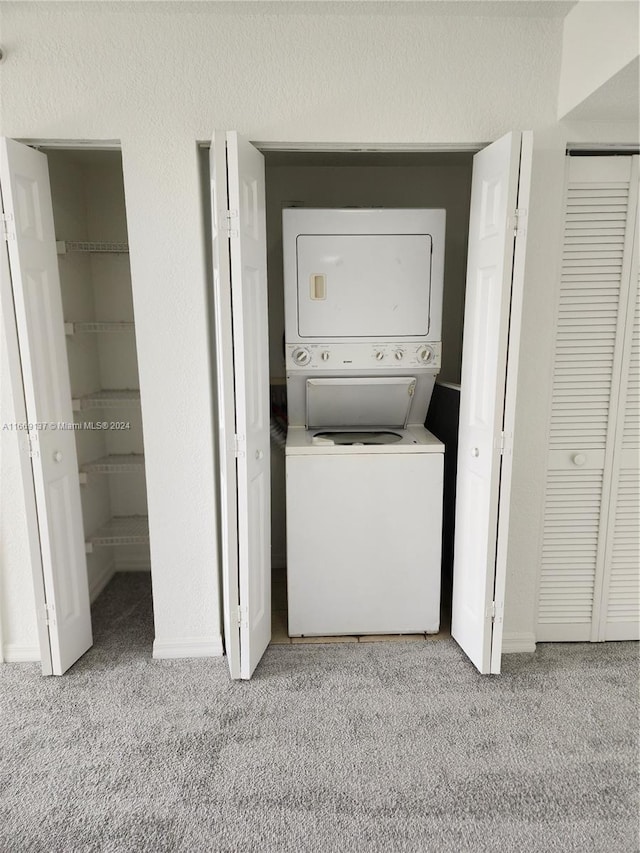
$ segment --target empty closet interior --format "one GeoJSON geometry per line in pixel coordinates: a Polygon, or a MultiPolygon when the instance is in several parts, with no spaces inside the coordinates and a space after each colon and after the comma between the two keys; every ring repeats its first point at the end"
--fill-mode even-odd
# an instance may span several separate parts
{"type": "Polygon", "coordinates": [[[116,572],[139,570],[150,572],[149,543],[142,424],[121,153],[114,150],[51,150],[47,152],[50,177],[74,419],[90,597],[93,602],[116,572]]]}
{"type": "MultiPolygon", "coordinates": [[[[442,333],[442,366],[425,426],[446,444],[442,589],[442,625],[448,625],[451,596],[457,429],[469,215],[473,152],[410,153],[350,152],[346,153],[298,152],[266,152],[267,257],[269,301],[269,332],[272,414],[286,426],[286,383],[284,353],[284,306],[282,212],[284,208],[444,208],[446,212],[445,262],[442,333]]],[[[283,448],[272,441],[272,551],[273,639],[286,638],[286,571],[285,458],[283,448]]]]}

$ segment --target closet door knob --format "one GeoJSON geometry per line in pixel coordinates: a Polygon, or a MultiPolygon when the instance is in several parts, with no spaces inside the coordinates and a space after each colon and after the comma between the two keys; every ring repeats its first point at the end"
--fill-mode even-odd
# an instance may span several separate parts
{"type": "Polygon", "coordinates": [[[60,451],[55,451],[53,454],[53,458],[56,463],[58,463],[62,461],[63,457],[63,453],[60,451]]]}
{"type": "Polygon", "coordinates": [[[577,453],[571,458],[574,464],[579,467],[583,466],[587,460],[586,454],[581,453],[577,453]]]}
{"type": "Polygon", "coordinates": [[[471,450],[471,455],[474,457],[478,457],[480,454],[479,448],[477,447],[473,447],[471,450]]]}
{"type": "Polygon", "coordinates": [[[264,454],[262,450],[256,450],[255,454],[255,458],[258,460],[260,460],[263,458],[264,454]]]}

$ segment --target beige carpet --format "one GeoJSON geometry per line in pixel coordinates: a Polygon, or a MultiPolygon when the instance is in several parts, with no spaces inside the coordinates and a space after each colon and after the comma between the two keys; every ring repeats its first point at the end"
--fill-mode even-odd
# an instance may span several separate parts
{"type": "Polygon", "coordinates": [[[43,679],[35,665],[0,666],[0,850],[10,852],[126,851],[308,853],[442,853],[467,851],[635,853],[638,849],[638,652],[636,644],[544,645],[534,655],[507,656],[501,677],[479,677],[453,641],[271,646],[251,683],[231,683],[224,660],[152,661],[152,631],[148,575],[118,575],[99,600],[94,613],[95,646],[65,677],[43,679]]]}

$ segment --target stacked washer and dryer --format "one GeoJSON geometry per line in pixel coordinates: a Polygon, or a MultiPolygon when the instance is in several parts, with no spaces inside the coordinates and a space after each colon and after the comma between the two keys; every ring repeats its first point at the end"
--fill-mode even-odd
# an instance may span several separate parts
{"type": "Polygon", "coordinates": [[[445,210],[424,209],[288,209],[283,211],[285,310],[285,347],[289,428],[286,443],[286,486],[288,629],[291,636],[438,632],[439,626],[444,445],[423,426],[441,360],[441,322],[444,260],[445,210]]]}

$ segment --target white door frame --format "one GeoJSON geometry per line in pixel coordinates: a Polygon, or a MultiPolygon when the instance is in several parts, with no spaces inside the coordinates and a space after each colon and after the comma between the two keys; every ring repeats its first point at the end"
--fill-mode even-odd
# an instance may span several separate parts
{"type": "MultiPolygon", "coordinates": [[[[504,391],[504,433],[510,445],[502,460],[502,476],[507,486],[500,489],[496,535],[496,565],[503,568],[494,575],[494,598],[504,599],[510,509],[512,462],[512,445],[516,408],[517,375],[523,289],[525,240],[521,238],[516,244],[513,266],[514,279],[510,314],[515,315],[515,322],[509,322],[509,362],[504,391]]],[[[254,147],[263,152],[319,153],[324,152],[364,154],[369,153],[476,153],[492,143],[474,144],[415,145],[346,143],[311,143],[303,142],[289,143],[251,142],[254,147]]],[[[503,613],[501,613],[499,623],[496,627],[496,640],[491,647],[491,672],[500,672],[500,666],[503,613]]],[[[518,158],[519,162],[522,155],[531,159],[533,146],[533,133],[522,133],[522,150],[518,158]]],[[[526,186],[527,197],[517,199],[518,207],[529,209],[528,185],[526,186]]]]}
{"type": "MultiPolygon", "coordinates": [[[[474,154],[491,144],[492,140],[488,141],[465,143],[380,143],[354,142],[350,143],[288,142],[276,142],[253,140],[249,140],[251,145],[263,153],[303,153],[312,154],[328,153],[361,155],[366,154],[444,154],[449,153],[474,154]]],[[[202,140],[197,143],[200,148],[209,149],[211,145],[211,140],[202,140]]],[[[47,143],[39,143],[46,147],[54,147],[47,143]]],[[[35,145],[37,143],[27,141],[27,144],[35,145]]],[[[70,147],[65,144],[59,147],[70,147]]]]}

